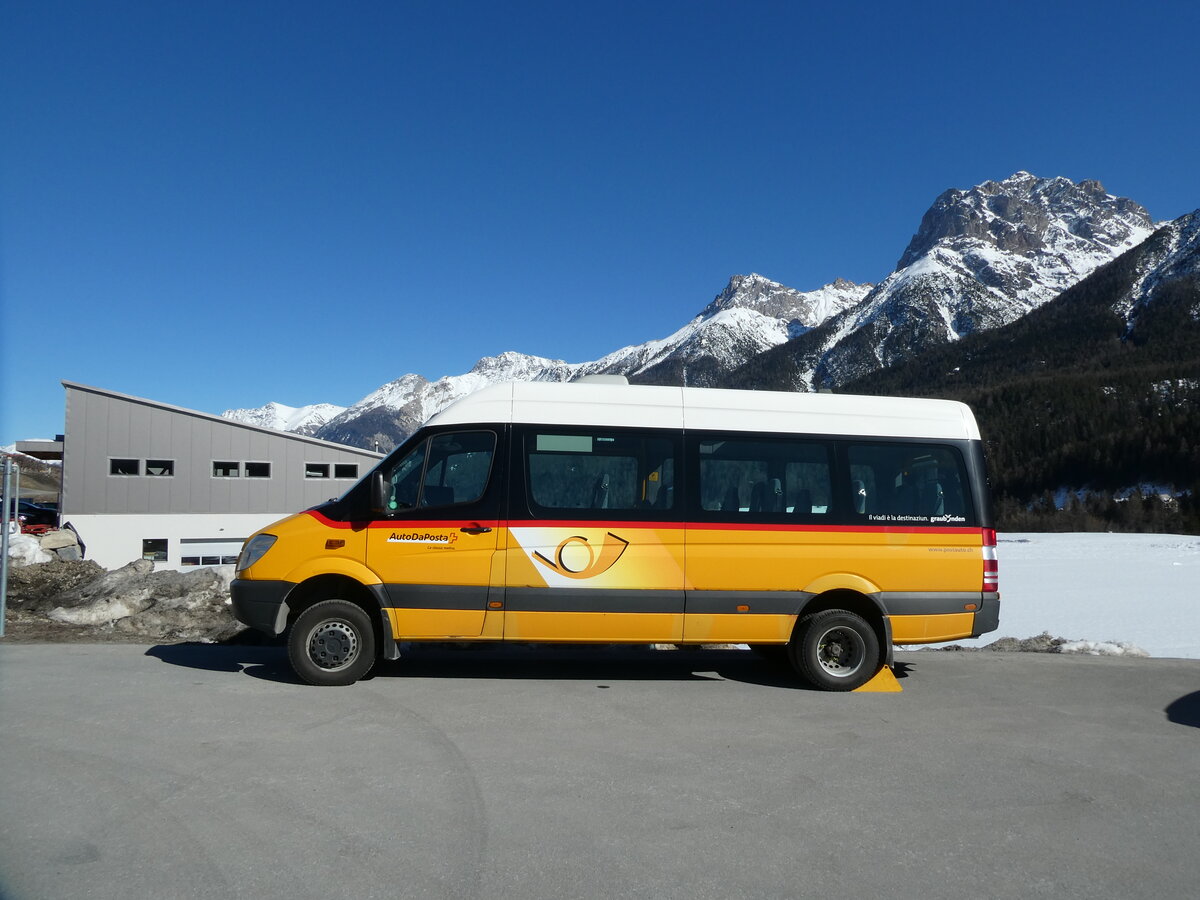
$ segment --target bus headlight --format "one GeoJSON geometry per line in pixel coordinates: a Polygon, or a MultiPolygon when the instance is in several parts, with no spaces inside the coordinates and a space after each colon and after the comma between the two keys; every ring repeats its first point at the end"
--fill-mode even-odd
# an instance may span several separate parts
{"type": "Polygon", "coordinates": [[[242,549],[238,560],[236,570],[240,572],[252,566],[262,558],[274,544],[278,538],[274,535],[268,534],[260,534],[251,538],[242,549]]]}

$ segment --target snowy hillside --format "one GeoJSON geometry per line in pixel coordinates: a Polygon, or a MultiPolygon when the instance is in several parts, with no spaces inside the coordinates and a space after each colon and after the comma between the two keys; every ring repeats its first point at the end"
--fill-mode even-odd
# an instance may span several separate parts
{"type": "MultiPolygon", "coordinates": [[[[1188,278],[1200,278],[1200,209],[1192,213],[1165,224],[1154,242],[1150,242],[1138,263],[1139,276],[1130,290],[1116,305],[1115,310],[1125,318],[1128,324],[1132,327],[1139,311],[1154,301],[1163,286],[1188,278]]],[[[1200,309],[1194,314],[1200,317],[1200,309]]]]}

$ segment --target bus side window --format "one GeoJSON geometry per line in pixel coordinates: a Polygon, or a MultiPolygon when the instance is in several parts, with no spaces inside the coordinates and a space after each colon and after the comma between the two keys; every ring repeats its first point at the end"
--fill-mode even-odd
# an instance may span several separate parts
{"type": "Polygon", "coordinates": [[[495,444],[495,435],[490,432],[468,432],[436,435],[430,439],[429,460],[424,481],[420,506],[425,507],[469,503],[479,500],[486,490],[495,444]]]}
{"type": "Polygon", "coordinates": [[[713,514],[736,514],[754,520],[783,522],[785,518],[796,518],[816,523],[831,515],[833,489],[830,446],[825,442],[773,437],[754,440],[732,435],[728,438],[702,439],[697,445],[701,512],[713,514]]]}
{"type": "Polygon", "coordinates": [[[669,439],[648,433],[564,431],[531,432],[524,438],[528,500],[531,509],[541,515],[562,516],[569,510],[603,512],[621,511],[649,516],[651,510],[666,510],[674,507],[674,443],[669,439]]]}

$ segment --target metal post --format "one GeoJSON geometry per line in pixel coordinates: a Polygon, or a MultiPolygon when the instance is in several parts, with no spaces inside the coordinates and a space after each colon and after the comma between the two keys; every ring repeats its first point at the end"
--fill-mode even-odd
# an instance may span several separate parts
{"type": "MultiPolygon", "coordinates": [[[[7,585],[9,562],[9,531],[10,519],[14,520],[18,518],[18,509],[19,501],[10,490],[14,466],[10,457],[5,457],[3,467],[3,527],[0,536],[0,637],[4,637],[4,630],[7,607],[7,585]]],[[[19,492],[19,467],[17,472],[19,492]]]]}

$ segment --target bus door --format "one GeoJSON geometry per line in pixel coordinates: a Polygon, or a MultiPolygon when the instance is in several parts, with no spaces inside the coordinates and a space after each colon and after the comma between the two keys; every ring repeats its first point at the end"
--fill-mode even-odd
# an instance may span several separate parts
{"type": "Polygon", "coordinates": [[[499,603],[503,596],[502,558],[498,556],[500,479],[496,474],[497,433],[482,429],[437,433],[425,438],[383,472],[388,517],[372,522],[368,535],[367,564],[386,585],[394,634],[398,638],[464,638],[481,636],[489,603],[499,603]]]}
{"type": "Polygon", "coordinates": [[[532,426],[513,442],[517,472],[508,527],[504,632],[505,640],[671,642],[682,638],[684,593],[683,524],[675,488],[680,438],[673,433],[619,429],[582,429],[532,426]]]}

